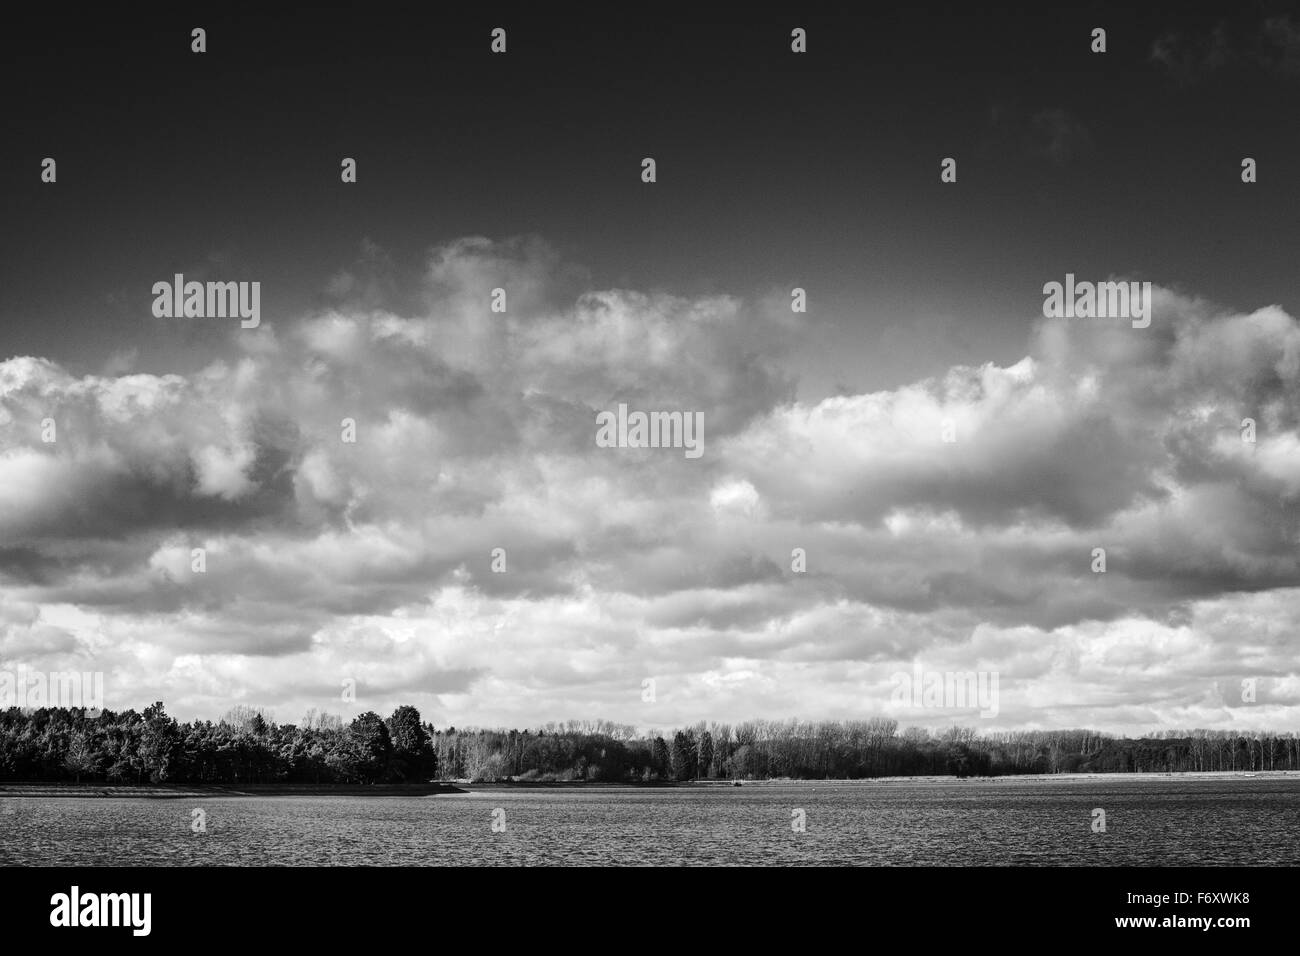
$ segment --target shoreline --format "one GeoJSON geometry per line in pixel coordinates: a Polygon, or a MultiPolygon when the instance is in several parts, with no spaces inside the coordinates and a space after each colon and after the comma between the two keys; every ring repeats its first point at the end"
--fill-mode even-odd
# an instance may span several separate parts
{"type": "Polygon", "coordinates": [[[949,784],[955,786],[978,784],[1021,785],[1031,783],[1115,782],[1119,780],[1152,781],[1169,779],[1229,780],[1246,779],[1300,779],[1300,770],[1258,771],[1219,771],[1072,773],[1013,775],[989,777],[909,776],[846,779],[838,778],[777,778],[739,781],[723,780],[628,782],[573,781],[454,781],[420,784],[262,784],[183,786],[130,786],[93,783],[67,783],[17,782],[0,784],[0,798],[37,798],[82,797],[154,799],[290,796],[429,796],[515,789],[687,789],[842,786],[871,788],[916,784],[949,784]]]}
{"type": "Polygon", "coordinates": [[[0,798],[9,797],[84,797],[162,799],[226,797],[301,796],[428,796],[469,792],[451,783],[358,785],[267,784],[181,786],[142,785],[138,786],[108,785],[96,783],[33,783],[15,782],[0,784],[0,798]]]}

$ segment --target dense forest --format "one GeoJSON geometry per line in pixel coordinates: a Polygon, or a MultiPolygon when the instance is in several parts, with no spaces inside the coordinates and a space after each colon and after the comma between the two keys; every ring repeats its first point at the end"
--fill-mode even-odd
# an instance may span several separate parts
{"type": "Polygon", "coordinates": [[[567,722],[530,730],[438,729],[423,722],[415,707],[399,707],[386,719],[370,711],[345,724],[340,717],[310,711],[299,724],[278,724],[253,708],[237,707],[219,721],[176,722],[158,702],[142,711],[106,712],[92,719],[79,709],[48,708],[0,711],[0,781],[91,781],[120,784],[364,783],[443,780],[497,780],[635,782],[787,778],[845,779],[907,775],[981,776],[1075,772],[1300,770],[1300,737],[1294,734],[1193,731],[1123,739],[1085,730],[986,733],[955,727],[938,734],[914,727],[899,732],[896,721],[881,718],[843,722],[756,721],[734,725],[704,723],[660,735],[641,735],[632,727],[601,721],[567,722]]]}

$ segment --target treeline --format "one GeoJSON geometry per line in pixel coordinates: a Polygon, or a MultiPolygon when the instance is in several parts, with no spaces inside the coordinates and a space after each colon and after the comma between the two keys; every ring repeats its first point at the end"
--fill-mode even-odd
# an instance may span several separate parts
{"type": "Polygon", "coordinates": [[[414,707],[400,706],[387,719],[368,711],[346,724],[338,717],[310,711],[299,724],[278,724],[253,708],[237,707],[219,721],[176,722],[157,702],[143,711],[105,712],[94,718],[77,709],[49,708],[0,711],[0,780],[191,784],[428,782],[433,779],[631,782],[780,778],[841,779],[920,775],[983,776],[1069,772],[1139,772],[1300,770],[1300,737],[1294,734],[1197,731],[1126,738],[1079,730],[979,734],[959,727],[936,734],[918,727],[898,731],[897,721],[882,718],[843,722],[757,721],[733,725],[703,723],[664,734],[641,735],[633,727],[603,721],[555,723],[533,730],[438,729],[426,723],[414,707]]]}

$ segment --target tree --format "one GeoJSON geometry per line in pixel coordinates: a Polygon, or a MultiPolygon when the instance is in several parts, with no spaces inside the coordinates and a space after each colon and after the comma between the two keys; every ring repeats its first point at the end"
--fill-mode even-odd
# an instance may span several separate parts
{"type": "Polygon", "coordinates": [[[751,765],[752,761],[751,757],[752,747],[748,744],[742,744],[733,751],[729,761],[728,771],[730,777],[748,779],[752,772],[751,765]]]}
{"type": "Polygon", "coordinates": [[[712,768],[714,757],[714,745],[712,736],[708,731],[704,731],[700,739],[698,755],[698,769],[697,776],[701,774],[707,777],[713,777],[712,768]]]}
{"type": "Polygon", "coordinates": [[[390,737],[384,721],[375,712],[366,712],[354,719],[349,727],[348,735],[356,761],[356,772],[364,782],[373,783],[383,778],[388,770],[392,749],[390,737]]]}
{"type": "Polygon", "coordinates": [[[83,732],[77,732],[71,737],[64,763],[67,768],[74,773],[76,782],[79,783],[82,774],[94,774],[99,771],[101,763],[99,755],[95,752],[87,735],[83,732]]]}
{"type": "Polygon", "coordinates": [[[141,716],[142,724],[137,750],[141,772],[147,775],[151,783],[159,783],[168,779],[174,750],[179,741],[179,733],[176,722],[166,715],[163,703],[159,701],[147,708],[141,716]]]}
{"type": "Polygon", "coordinates": [[[414,706],[404,705],[396,709],[386,723],[392,745],[393,757],[393,774],[401,779],[415,778],[423,781],[433,776],[436,770],[436,760],[429,736],[424,727],[418,710],[414,706]]]}
{"type": "Polygon", "coordinates": [[[698,777],[698,738],[694,728],[687,728],[682,731],[686,779],[694,779],[698,777]]]}
{"type": "Polygon", "coordinates": [[[253,732],[255,721],[260,720],[262,728],[265,729],[265,721],[258,709],[248,705],[241,704],[230,708],[220,721],[239,732],[253,732]]]}
{"type": "Polygon", "coordinates": [[[682,731],[677,731],[674,736],[670,751],[670,765],[673,778],[680,781],[692,779],[694,775],[696,756],[695,749],[686,733],[682,731]]]}
{"type": "Polygon", "coordinates": [[[661,779],[669,774],[671,762],[671,757],[668,746],[662,736],[657,736],[653,742],[651,754],[651,770],[661,779]]]}

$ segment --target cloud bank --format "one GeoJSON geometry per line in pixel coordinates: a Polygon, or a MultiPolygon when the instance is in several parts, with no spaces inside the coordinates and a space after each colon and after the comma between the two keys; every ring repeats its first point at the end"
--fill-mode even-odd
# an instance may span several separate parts
{"type": "Polygon", "coordinates": [[[48,358],[14,357],[0,364],[0,667],[104,671],[107,706],[127,708],[163,698],[177,716],[215,717],[237,702],[269,707],[289,722],[311,706],[345,714],[413,702],[436,723],[524,725],[591,715],[654,727],[711,718],[895,716],[904,724],[971,723],[991,728],[1088,726],[1127,732],[1178,727],[1294,728],[1300,705],[1294,646],[1300,615],[1300,323],[1275,304],[1242,314],[1157,286],[1151,328],[1133,330],[1125,320],[1032,319],[1039,303],[1027,303],[1025,357],[1011,366],[957,367],[898,389],[799,402],[784,358],[817,325],[774,300],[591,288],[542,241],[468,238],[433,250],[415,295],[401,299],[383,252],[367,246],[361,265],[330,280],[328,307],[303,317],[265,316],[258,330],[230,329],[229,347],[195,375],[126,373],[76,377],[48,358]],[[891,703],[891,676],[917,661],[934,670],[996,670],[1003,698],[995,721],[978,721],[973,711],[909,711],[891,703]],[[619,406],[703,413],[706,441],[698,460],[672,450],[596,447],[596,414],[619,406]],[[1257,701],[1242,703],[1241,680],[1258,680],[1257,701]],[[356,704],[338,700],[345,679],[357,681],[356,704]],[[509,296],[505,314],[490,311],[494,288],[509,296]],[[206,572],[192,571],[192,549],[204,548],[206,572]],[[1106,550],[1106,573],[1093,572],[1097,548],[1106,550]]]}

